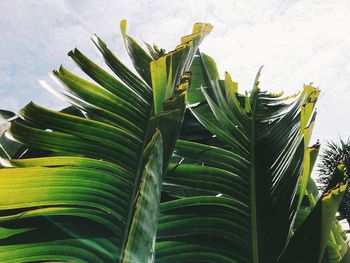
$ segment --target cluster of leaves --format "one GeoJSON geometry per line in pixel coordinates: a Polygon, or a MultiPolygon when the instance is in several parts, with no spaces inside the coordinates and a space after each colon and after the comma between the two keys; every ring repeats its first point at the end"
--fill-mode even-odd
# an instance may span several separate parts
{"type": "Polygon", "coordinates": [[[344,240],[344,235],[334,217],[347,186],[346,170],[338,167],[339,176],[331,182],[326,192],[319,194],[310,175],[318,153],[318,147],[308,147],[316,116],[315,107],[319,93],[317,88],[307,84],[300,94],[288,97],[263,91],[259,87],[259,71],[251,91],[244,94],[238,92],[238,85],[227,72],[221,80],[214,59],[198,50],[198,46],[212,28],[209,24],[195,24],[191,35],[182,37],[180,45],[170,52],[148,45],[150,55],[126,33],[126,23],[122,20],[121,27],[125,46],[138,74],[133,73],[112,53],[101,39],[95,36],[93,43],[115,75],[109,73],[87,58],[76,48],[68,54],[95,83],[82,79],[62,67],[52,72],[52,77],[64,87],[64,93],[44,83],[45,88],[73,105],[58,113],[30,103],[16,115],[3,111],[1,146],[0,195],[0,262],[45,262],[50,261],[77,262],[266,262],[273,263],[318,262],[349,263],[350,251],[344,240]]]}
{"type": "MultiPolygon", "coordinates": [[[[320,185],[320,189],[324,191],[328,190],[328,186],[333,177],[337,177],[337,165],[341,164],[345,165],[346,169],[350,172],[350,139],[344,140],[340,138],[339,142],[335,142],[331,141],[327,142],[323,151],[320,157],[319,172],[319,176],[318,181],[320,185]]],[[[340,205],[339,210],[340,217],[350,222],[350,191],[348,188],[340,205]]]]}

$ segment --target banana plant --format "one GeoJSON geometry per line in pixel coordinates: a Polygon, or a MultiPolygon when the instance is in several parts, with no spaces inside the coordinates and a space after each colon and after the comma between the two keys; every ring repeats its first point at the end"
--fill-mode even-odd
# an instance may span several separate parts
{"type": "Polygon", "coordinates": [[[95,83],[80,78],[63,67],[53,71],[50,75],[64,88],[64,92],[42,83],[51,92],[70,103],[72,107],[59,112],[43,108],[31,102],[21,110],[6,132],[7,136],[30,150],[31,154],[20,153],[23,158],[2,158],[1,163],[4,168],[0,169],[0,262],[153,262],[163,172],[166,168],[173,151],[185,110],[185,97],[190,81],[188,70],[202,40],[211,30],[211,25],[198,23],[194,25],[192,34],[182,38],[176,49],[160,56],[155,60],[126,33],[126,21],[121,21],[121,30],[125,46],[140,77],[129,69],[116,57],[99,37],[93,36],[92,41],[115,76],[110,74],[89,59],[76,48],[68,53],[73,60],[95,83]]]}
{"type": "MultiPolygon", "coordinates": [[[[284,260],[286,262],[319,262],[321,258],[323,263],[345,263],[350,261],[350,253],[349,246],[347,243],[347,238],[338,221],[332,216],[334,212],[330,212],[331,209],[336,209],[338,205],[334,206],[333,201],[337,202],[343,195],[343,189],[338,188],[342,193],[336,193],[330,191],[323,194],[319,193],[316,185],[312,178],[310,178],[301,208],[298,210],[294,227],[294,232],[298,231],[298,235],[293,236],[291,243],[295,243],[289,245],[289,251],[285,251],[284,260]],[[322,251],[324,248],[324,254],[320,255],[316,253],[310,253],[310,251],[322,251]],[[316,203],[318,199],[323,199],[323,202],[316,203]],[[319,219],[312,219],[316,214],[319,219]],[[329,196],[335,194],[335,197],[329,198],[329,196]]],[[[344,173],[340,171],[339,176],[343,177],[344,173]]]]}
{"type": "Polygon", "coordinates": [[[192,34],[182,38],[180,45],[168,53],[156,46],[147,45],[149,54],[126,33],[126,21],[121,21],[121,27],[124,44],[138,74],[133,73],[112,53],[101,39],[94,35],[92,41],[115,76],[111,75],[86,57],[76,48],[68,54],[95,83],[80,78],[62,67],[50,74],[66,91],[62,92],[45,83],[41,83],[51,92],[73,105],[58,113],[30,103],[17,114],[17,118],[5,121],[11,124],[5,135],[21,146],[12,152],[5,150],[1,157],[0,189],[0,262],[227,262],[279,263],[288,262],[338,262],[330,260],[336,258],[346,262],[347,246],[340,241],[341,233],[333,217],[347,185],[347,171],[340,169],[341,175],[320,198],[313,190],[310,175],[317,151],[315,147],[308,147],[316,115],[314,107],[320,91],[308,84],[302,92],[288,97],[263,91],[259,87],[259,71],[251,91],[244,94],[238,93],[238,85],[227,72],[224,81],[220,79],[214,60],[198,50],[198,46],[212,28],[209,24],[195,24],[192,34]],[[305,206],[305,198],[314,202],[305,206]]]}
{"type": "Polygon", "coordinates": [[[214,59],[198,51],[192,66],[193,80],[188,97],[189,107],[192,114],[212,135],[204,134],[194,138],[191,133],[201,130],[192,118],[185,119],[182,135],[186,140],[178,140],[175,150],[176,161],[168,166],[168,171],[163,182],[163,189],[171,196],[161,204],[161,214],[158,227],[156,250],[157,262],[298,262],[321,262],[330,232],[330,227],[343,193],[347,185],[346,176],[320,199],[307,220],[295,231],[295,219],[300,208],[303,197],[306,192],[315,155],[310,156],[312,147],[308,147],[316,115],[314,107],[320,90],[307,84],[301,93],[288,97],[263,91],[259,87],[259,72],[249,93],[244,94],[238,93],[238,83],[233,81],[226,71],[224,80],[220,80],[214,59]],[[305,244],[304,240],[318,244],[306,252],[310,244],[305,244]],[[308,230],[313,223],[316,228],[311,234],[308,230]],[[311,254],[303,257],[301,252],[311,254]]]}
{"type": "Polygon", "coordinates": [[[311,262],[334,263],[344,263],[350,261],[350,252],[345,233],[334,216],[345,193],[347,183],[344,181],[348,179],[347,173],[343,164],[340,164],[334,172],[333,180],[328,185],[328,190],[321,194],[318,190],[314,180],[310,177],[311,171],[315,163],[319,150],[320,145],[316,144],[308,148],[305,153],[303,174],[301,182],[299,186],[303,191],[298,193],[299,198],[302,202],[297,214],[292,233],[292,238],[282,257],[282,262],[311,262]],[[315,253],[309,253],[311,249],[315,253]],[[307,181],[306,185],[302,184],[307,181]]]}

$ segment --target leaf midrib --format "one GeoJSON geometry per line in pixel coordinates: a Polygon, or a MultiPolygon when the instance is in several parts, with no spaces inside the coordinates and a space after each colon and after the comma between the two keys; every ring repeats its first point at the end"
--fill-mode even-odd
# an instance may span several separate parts
{"type": "Polygon", "coordinates": [[[128,240],[129,235],[128,234],[130,231],[131,225],[133,221],[133,215],[134,211],[133,207],[139,190],[139,185],[143,171],[142,166],[144,161],[143,158],[143,153],[145,148],[147,144],[147,138],[149,138],[150,123],[149,121],[153,114],[154,110],[154,106],[152,105],[147,118],[147,123],[142,146],[140,150],[139,160],[135,178],[133,190],[131,198],[131,204],[130,204],[128,216],[125,229],[125,233],[123,239],[120,262],[123,262],[124,256],[124,251],[125,251],[128,240]]]}
{"type": "MultiPolygon", "coordinates": [[[[252,113],[251,118],[251,136],[250,140],[251,144],[250,151],[250,182],[251,204],[251,210],[252,244],[252,263],[259,263],[258,248],[258,242],[257,227],[256,204],[256,184],[255,179],[256,175],[255,160],[255,116],[256,112],[255,111],[257,99],[257,96],[252,97],[254,98],[251,110],[252,113]]],[[[255,90],[258,91],[258,89],[255,83],[252,93],[253,95],[255,90]]]]}

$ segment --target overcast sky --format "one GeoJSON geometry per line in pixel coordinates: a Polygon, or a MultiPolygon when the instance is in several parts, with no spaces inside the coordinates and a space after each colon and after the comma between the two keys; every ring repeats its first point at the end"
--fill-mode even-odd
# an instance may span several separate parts
{"type": "Polygon", "coordinates": [[[337,139],[339,135],[346,137],[350,136],[350,0],[294,1],[290,0],[254,1],[187,0],[177,1],[145,0],[136,1],[104,0],[21,0],[0,0],[0,108],[17,111],[30,101],[56,109],[64,106],[63,102],[55,98],[38,84],[38,79],[49,80],[47,73],[62,64],[74,72],[78,72],[77,68],[67,57],[67,52],[76,46],[92,59],[102,65],[102,60],[92,46],[89,38],[94,32],[101,37],[118,56],[129,64],[120,34],[119,21],[125,17],[128,21],[128,33],[141,42],[155,43],[169,51],[178,44],[180,36],[190,33],[193,22],[210,22],[215,28],[202,44],[201,50],[214,57],[217,63],[222,76],[226,69],[239,84],[242,91],[250,89],[259,66],[265,65],[261,78],[261,88],[276,91],[284,90],[287,95],[301,90],[303,85],[312,82],[321,88],[322,92],[317,106],[318,115],[314,133],[314,139],[337,139]]]}

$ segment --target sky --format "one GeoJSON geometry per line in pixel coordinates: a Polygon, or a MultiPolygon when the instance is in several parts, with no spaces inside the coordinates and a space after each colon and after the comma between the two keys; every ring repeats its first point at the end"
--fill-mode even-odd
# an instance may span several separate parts
{"type": "Polygon", "coordinates": [[[289,0],[253,1],[195,0],[170,1],[158,0],[103,0],[0,0],[0,108],[17,111],[30,101],[54,109],[61,109],[65,104],[40,86],[38,80],[51,81],[47,74],[62,64],[75,73],[82,75],[67,55],[68,51],[77,47],[86,55],[103,67],[103,61],[91,44],[90,37],[95,33],[104,40],[117,56],[130,65],[120,33],[119,22],[125,18],[128,22],[127,33],[140,42],[154,43],[167,50],[172,50],[179,42],[179,37],[190,33],[194,22],[210,22],[214,27],[214,31],[202,42],[201,51],[211,56],[216,60],[221,76],[228,70],[234,80],[239,82],[240,91],[250,90],[259,66],[264,65],[260,87],[273,92],[283,91],[288,95],[300,91],[304,84],[312,83],[322,90],[317,106],[318,115],[314,130],[313,141],[319,138],[323,143],[327,140],[336,140],[340,137],[346,138],[350,136],[350,0],[295,1],[289,0]]]}

